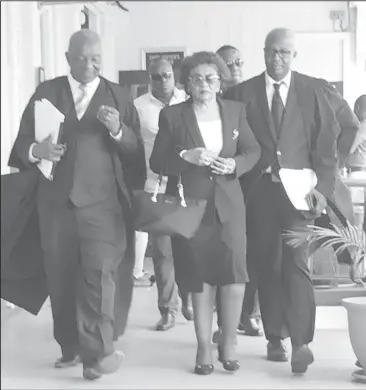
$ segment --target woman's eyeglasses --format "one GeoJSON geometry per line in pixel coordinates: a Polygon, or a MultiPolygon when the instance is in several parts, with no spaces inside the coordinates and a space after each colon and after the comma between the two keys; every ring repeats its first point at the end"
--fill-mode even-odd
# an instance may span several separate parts
{"type": "Polygon", "coordinates": [[[192,84],[198,86],[203,86],[206,82],[209,86],[213,85],[216,81],[220,79],[219,75],[213,74],[212,75],[202,76],[203,75],[198,75],[190,76],[189,79],[192,84]]]}
{"type": "Polygon", "coordinates": [[[225,64],[230,68],[234,66],[234,65],[238,67],[242,67],[244,65],[244,61],[240,59],[236,59],[236,60],[228,62],[225,64]]]}
{"type": "Polygon", "coordinates": [[[154,73],[150,74],[151,80],[160,82],[164,80],[168,80],[173,76],[173,72],[163,72],[161,73],[154,73]]]}

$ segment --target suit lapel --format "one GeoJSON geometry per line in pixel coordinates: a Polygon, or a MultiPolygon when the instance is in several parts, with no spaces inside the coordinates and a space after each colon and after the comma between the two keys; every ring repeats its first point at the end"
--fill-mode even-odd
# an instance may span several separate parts
{"type": "Polygon", "coordinates": [[[232,133],[234,129],[232,127],[230,117],[231,119],[230,112],[230,111],[225,103],[225,101],[219,98],[218,97],[218,102],[220,110],[220,114],[222,123],[223,141],[223,145],[222,149],[220,153],[220,156],[225,156],[225,154],[230,144],[230,142],[234,142],[232,139],[233,134],[232,133]]]}
{"type": "Polygon", "coordinates": [[[259,104],[262,110],[263,115],[267,123],[270,134],[271,134],[274,141],[277,142],[277,137],[276,133],[269,108],[267,96],[266,91],[265,77],[265,73],[264,72],[260,78],[260,84],[258,90],[258,96],[257,94],[259,104]]]}
{"type": "Polygon", "coordinates": [[[70,85],[67,77],[65,75],[65,77],[62,81],[62,87],[57,90],[59,95],[58,95],[57,99],[58,105],[58,109],[64,114],[67,119],[73,119],[77,118],[75,108],[73,96],[72,94],[70,85]]]}
{"type": "Polygon", "coordinates": [[[195,147],[205,147],[205,145],[198,126],[197,119],[192,106],[192,100],[189,100],[185,106],[182,114],[185,125],[192,140],[195,147]]]}

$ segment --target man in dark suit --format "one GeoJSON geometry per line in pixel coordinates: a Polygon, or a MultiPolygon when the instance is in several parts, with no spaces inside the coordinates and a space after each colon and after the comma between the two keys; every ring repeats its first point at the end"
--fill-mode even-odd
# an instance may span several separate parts
{"type": "Polygon", "coordinates": [[[332,197],[337,169],[337,156],[336,145],[338,129],[332,109],[321,88],[312,78],[290,70],[291,64],[296,55],[294,33],[284,28],[278,28],[270,32],[266,38],[264,52],[266,67],[265,72],[229,90],[225,98],[245,102],[248,122],[262,148],[261,158],[251,172],[243,176],[241,183],[247,203],[248,262],[258,268],[259,284],[259,298],[265,334],[268,341],[267,350],[267,359],[275,361],[287,361],[286,351],[282,343],[283,338],[290,336],[292,344],[292,355],[291,364],[293,373],[304,373],[315,358],[307,345],[313,340],[315,321],[315,304],[314,293],[307,263],[307,249],[305,245],[295,248],[289,245],[282,235],[285,231],[303,229],[306,225],[313,224],[315,217],[320,215],[326,205],[326,197],[332,197]],[[281,168],[314,170],[317,177],[317,184],[305,197],[309,210],[300,211],[296,209],[290,201],[281,181],[279,174],[281,168]]]}
{"type": "Polygon", "coordinates": [[[132,187],[143,187],[146,176],[146,168],[137,112],[129,98],[120,87],[99,76],[101,61],[101,44],[99,36],[90,30],[81,30],[71,37],[66,57],[70,67],[70,75],[43,82],[31,98],[23,114],[18,135],[8,165],[24,170],[32,170],[41,159],[57,163],[53,182],[40,175],[37,191],[37,213],[39,218],[40,236],[44,259],[44,265],[54,321],[54,335],[62,350],[62,356],[54,365],[59,368],[73,366],[81,357],[84,378],[93,380],[118,370],[123,358],[123,354],[114,350],[113,342],[117,337],[115,326],[115,295],[121,287],[116,281],[121,265],[126,270],[125,281],[130,286],[126,296],[131,297],[133,284],[132,273],[133,261],[126,267],[123,263],[127,262],[126,251],[133,242],[133,229],[130,212],[130,192],[132,187]],[[36,143],[34,119],[34,103],[46,98],[66,116],[59,144],[54,144],[48,139],[36,143]]]}

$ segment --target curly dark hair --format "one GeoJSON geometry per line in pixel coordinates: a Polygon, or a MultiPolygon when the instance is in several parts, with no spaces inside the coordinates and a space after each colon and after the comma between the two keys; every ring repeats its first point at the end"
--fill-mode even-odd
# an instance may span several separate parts
{"type": "Polygon", "coordinates": [[[183,85],[186,92],[188,95],[188,90],[187,88],[190,75],[192,70],[201,65],[206,64],[212,66],[216,69],[218,74],[222,81],[225,80],[230,79],[231,76],[230,71],[223,59],[219,55],[212,52],[204,51],[200,51],[202,52],[197,52],[191,55],[186,57],[183,61],[180,70],[180,83],[183,85]]]}

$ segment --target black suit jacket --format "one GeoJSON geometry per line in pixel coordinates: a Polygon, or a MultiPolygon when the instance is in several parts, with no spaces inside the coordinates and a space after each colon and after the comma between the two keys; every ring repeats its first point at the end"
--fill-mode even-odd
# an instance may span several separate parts
{"type": "MultiPolygon", "coordinates": [[[[34,102],[42,98],[47,98],[62,112],[67,115],[76,115],[70,88],[66,77],[60,77],[41,84],[31,98],[23,114],[18,135],[9,160],[9,165],[21,169],[20,173],[2,176],[2,198],[1,209],[10,211],[2,215],[1,239],[2,255],[1,293],[3,298],[35,314],[39,311],[48,295],[47,285],[45,277],[38,225],[37,202],[40,186],[47,191],[46,198],[56,200],[65,196],[65,183],[70,183],[72,171],[65,168],[65,164],[72,167],[74,160],[72,154],[63,158],[56,169],[54,182],[48,182],[40,173],[34,164],[30,163],[28,157],[29,147],[34,141],[34,102]],[[18,196],[12,196],[15,192],[18,196]]],[[[103,79],[109,89],[105,104],[114,105],[120,113],[121,120],[124,124],[124,132],[121,142],[116,142],[108,137],[106,142],[110,142],[110,150],[121,194],[120,198],[126,220],[127,234],[127,244],[126,261],[122,262],[117,272],[124,281],[118,286],[123,307],[128,308],[132,294],[132,273],[126,271],[134,262],[134,234],[132,218],[130,211],[130,195],[132,190],[143,188],[146,177],[146,169],[144,151],[137,111],[123,89],[117,85],[103,79]]],[[[115,324],[119,329],[118,333],[122,333],[126,322],[115,324]]],[[[38,210],[47,212],[46,208],[41,206],[38,210]]],[[[123,310],[124,322],[128,310],[123,310]]]]}
{"type": "Polygon", "coordinates": [[[184,160],[179,156],[179,152],[197,147],[205,147],[192,105],[192,99],[180,104],[164,108],[161,112],[159,120],[159,130],[156,137],[150,161],[151,169],[156,173],[162,173],[168,176],[167,193],[176,194],[176,176],[181,174],[185,195],[189,197],[207,199],[214,191],[216,208],[222,221],[227,221],[244,211],[243,197],[238,178],[253,167],[260,157],[260,148],[247,122],[244,104],[237,103],[218,98],[222,122],[223,134],[223,147],[219,156],[236,160],[236,172],[231,175],[214,175],[208,167],[199,167],[184,160]]]}
{"type": "Polygon", "coordinates": [[[315,82],[313,78],[293,71],[283,120],[281,136],[277,144],[275,131],[270,113],[266,94],[264,73],[240,84],[230,89],[224,96],[225,98],[242,102],[246,105],[247,120],[262,149],[261,157],[251,173],[242,177],[246,187],[251,187],[263,171],[274,162],[273,159],[278,149],[282,152],[282,156],[278,156],[278,160],[281,167],[292,168],[302,168],[295,165],[296,156],[291,155],[291,146],[288,141],[283,135],[295,128],[303,130],[306,137],[311,165],[318,178],[316,189],[326,196],[331,198],[334,190],[337,171],[337,138],[339,130],[334,113],[322,90],[322,83],[315,82]]]}

